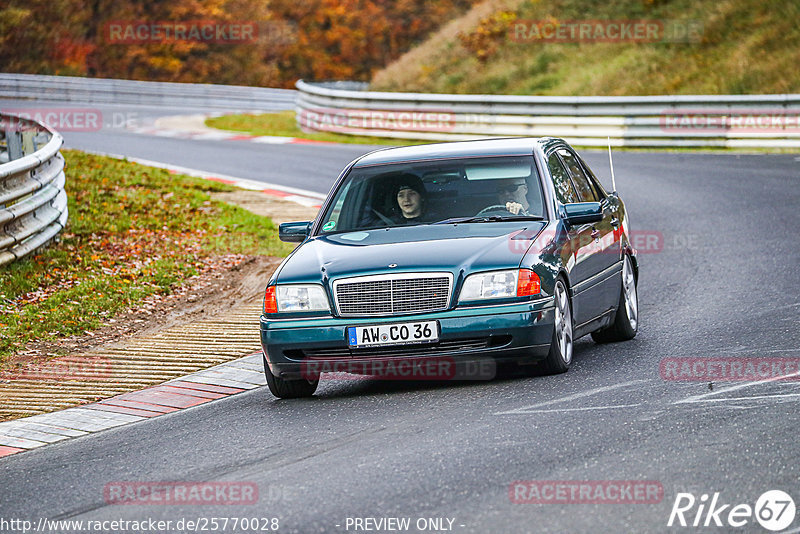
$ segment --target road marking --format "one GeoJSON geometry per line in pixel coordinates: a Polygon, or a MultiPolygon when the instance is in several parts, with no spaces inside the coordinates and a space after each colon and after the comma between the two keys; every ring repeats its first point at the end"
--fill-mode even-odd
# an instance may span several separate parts
{"type": "Polygon", "coordinates": [[[176,128],[163,125],[165,119],[180,119],[181,116],[159,118],[153,126],[131,127],[125,129],[134,134],[195,140],[243,141],[270,144],[323,144],[334,145],[340,143],[302,138],[281,136],[258,136],[246,133],[213,129],[204,125],[199,128],[176,128]]]}
{"type": "Polygon", "coordinates": [[[627,408],[639,406],[642,404],[637,402],[636,404],[616,405],[602,406],[586,407],[574,408],[552,409],[535,410],[515,411],[514,413],[524,414],[543,413],[575,412],[581,411],[604,410],[608,409],[627,408]]]}
{"type": "Polygon", "coordinates": [[[800,371],[790,374],[757,381],[749,382],[721,389],[707,393],[688,397],[684,399],[675,402],[672,404],[678,404],[699,402],[703,402],[708,397],[718,395],[729,392],[736,391],[746,388],[765,384],[780,380],[788,379],[793,377],[800,376],[800,371]]]}
{"type": "Polygon", "coordinates": [[[557,399],[542,402],[528,406],[502,412],[498,412],[493,415],[502,415],[523,414],[535,409],[563,402],[567,402],[609,391],[652,381],[648,380],[636,380],[608,386],[604,386],[585,391],[557,399]]]}
{"type": "Polygon", "coordinates": [[[734,401],[754,400],[769,399],[777,399],[787,397],[796,397],[800,396],[800,393],[793,394],[785,394],[763,395],[752,396],[738,397],[730,397],[710,399],[699,400],[690,402],[711,402],[734,401]]]}
{"type": "MultiPolygon", "coordinates": [[[[748,349],[734,350],[728,351],[724,354],[729,354],[736,353],[734,354],[745,353],[756,353],[760,354],[767,353],[798,352],[800,349],[794,348],[789,349],[771,349],[767,350],[763,349],[756,350],[752,349],[748,349]]],[[[790,307],[795,307],[798,305],[793,305],[790,307]]],[[[772,308],[773,312],[776,308],[772,308]]]]}

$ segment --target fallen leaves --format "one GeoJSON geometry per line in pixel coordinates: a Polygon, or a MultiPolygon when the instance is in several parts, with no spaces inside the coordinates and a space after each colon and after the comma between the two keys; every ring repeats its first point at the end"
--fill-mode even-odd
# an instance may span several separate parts
{"type": "Polygon", "coordinates": [[[112,325],[127,312],[140,313],[146,317],[162,307],[210,286],[207,281],[241,263],[253,249],[269,254],[278,243],[271,221],[210,200],[199,180],[171,175],[165,171],[65,150],[71,171],[67,178],[70,218],[58,244],[28,261],[0,271],[0,360],[23,349],[89,334],[104,325],[112,325]]]}

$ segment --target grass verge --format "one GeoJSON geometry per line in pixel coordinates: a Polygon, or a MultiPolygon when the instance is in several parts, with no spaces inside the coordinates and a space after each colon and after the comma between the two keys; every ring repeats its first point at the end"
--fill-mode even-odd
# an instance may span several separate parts
{"type": "Polygon", "coordinates": [[[189,278],[216,268],[223,268],[252,255],[285,256],[292,248],[278,240],[275,226],[269,218],[255,215],[241,208],[213,200],[208,193],[233,190],[230,186],[111,158],[65,150],[69,220],[58,244],[52,245],[38,255],[0,268],[0,369],[10,356],[34,341],[51,341],[68,336],[80,335],[103,326],[112,316],[134,307],[148,296],[169,294],[189,278]]]}
{"type": "Polygon", "coordinates": [[[296,137],[315,141],[352,144],[403,146],[411,145],[426,144],[434,141],[412,140],[349,135],[332,133],[308,133],[300,129],[297,124],[294,111],[289,110],[273,113],[228,115],[206,119],[206,125],[213,128],[245,133],[258,136],[275,136],[296,137]]]}

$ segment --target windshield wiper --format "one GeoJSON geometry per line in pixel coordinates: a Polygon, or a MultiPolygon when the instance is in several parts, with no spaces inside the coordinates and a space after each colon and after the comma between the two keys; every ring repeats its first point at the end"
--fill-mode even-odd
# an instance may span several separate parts
{"type": "Polygon", "coordinates": [[[493,215],[489,216],[477,216],[459,217],[451,218],[435,222],[430,224],[447,224],[470,223],[474,223],[495,222],[513,220],[525,220],[540,221],[545,219],[541,216],[529,215],[493,215]]]}
{"type": "Polygon", "coordinates": [[[432,225],[445,224],[452,224],[472,222],[489,222],[493,220],[500,220],[499,216],[469,216],[467,217],[458,217],[450,218],[443,220],[431,223],[432,225]]]}
{"type": "Polygon", "coordinates": [[[502,215],[504,216],[499,216],[501,220],[523,220],[540,221],[544,220],[544,217],[535,215],[502,215]]]}

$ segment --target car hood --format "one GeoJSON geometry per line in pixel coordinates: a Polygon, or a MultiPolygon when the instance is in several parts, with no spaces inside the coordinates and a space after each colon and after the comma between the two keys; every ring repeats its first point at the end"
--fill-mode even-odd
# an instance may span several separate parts
{"type": "Polygon", "coordinates": [[[276,275],[278,283],[331,282],[339,278],[383,273],[441,271],[452,272],[455,277],[473,272],[518,267],[532,238],[540,232],[546,223],[537,221],[505,222],[446,225],[429,225],[372,230],[315,237],[301,244],[283,264],[276,275]]]}

